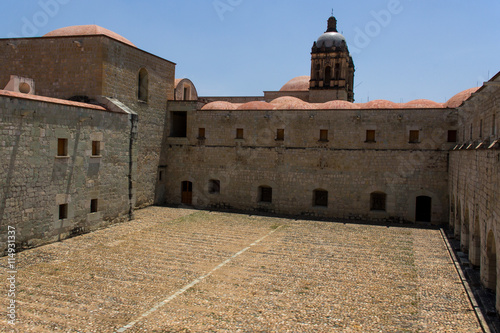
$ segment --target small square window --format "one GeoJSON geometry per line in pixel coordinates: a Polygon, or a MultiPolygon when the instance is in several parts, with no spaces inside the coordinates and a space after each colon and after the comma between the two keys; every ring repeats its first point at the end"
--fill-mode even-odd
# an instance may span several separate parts
{"type": "Polygon", "coordinates": [[[198,135],[198,139],[201,140],[205,139],[205,128],[199,128],[198,135]]]}
{"type": "Polygon", "coordinates": [[[236,131],[236,139],[243,139],[244,137],[244,130],[242,128],[238,128],[236,131]]]}
{"type": "Polygon", "coordinates": [[[58,140],[57,155],[57,156],[64,157],[68,156],[68,139],[63,138],[59,138],[58,140]]]}
{"type": "Polygon", "coordinates": [[[448,133],[447,142],[454,143],[458,142],[457,141],[457,130],[448,130],[448,133]]]}
{"type": "Polygon", "coordinates": [[[319,141],[327,142],[328,140],[328,130],[320,130],[320,139],[319,141]]]}
{"type": "Polygon", "coordinates": [[[364,142],[376,142],[375,137],[375,132],[376,134],[375,130],[367,130],[366,133],[366,141],[364,142]]]}
{"type": "Polygon", "coordinates": [[[277,133],[276,140],[279,141],[283,141],[284,139],[284,131],[286,130],[282,129],[277,129],[277,133]]]}
{"type": "Polygon", "coordinates": [[[417,130],[410,130],[409,135],[409,143],[419,143],[419,131],[417,130]]]}
{"type": "Polygon", "coordinates": [[[94,213],[98,211],[98,199],[91,199],[90,210],[91,213],[94,213]]]}
{"type": "Polygon", "coordinates": [[[59,206],[59,220],[66,219],[67,219],[68,215],[68,204],[62,204],[60,205],[59,206]]]}
{"type": "Polygon", "coordinates": [[[313,200],[314,202],[314,206],[327,207],[328,205],[328,192],[323,190],[315,190],[314,192],[314,196],[313,200]]]}
{"type": "Polygon", "coordinates": [[[101,152],[101,142],[99,141],[92,141],[92,156],[100,156],[101,152]]]}

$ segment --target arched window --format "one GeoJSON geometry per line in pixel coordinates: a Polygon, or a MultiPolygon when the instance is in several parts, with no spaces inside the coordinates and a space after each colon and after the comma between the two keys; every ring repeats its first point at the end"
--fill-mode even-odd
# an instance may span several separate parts
{"type": "Polygon", "coordinates": [[[148,100],[148,90],[149,82],[148,73],[146,69],[142,68],[139,72],[138,79],[138,100],[145,102],[149,101],[148,100]]]}
{"type": "Polygon", "coordinates": [[[326,66],[324,80],[324,86],[329,88],[331,80],[332,76],[332,70],[330,66],[328,66],[327,68],[326,66]]]}
{"type": "Polygon", "coordinates": [[[385,193],[381,192],[374,192],[370,194],[370,210],[373,211],[386,211],[386,199],[387,195],[385,193]]]}
{"type": "Polygon", "coordinates": [[[335,64],[334,79],[335,80],[339,80],[341,75],[339,74],[341,74],[340,69],[340,64],[336,63],[338,64],[335,64]]]}
{"type": "Polygon", "coordinates": [[[315,78],[316,80],[320,80],[320,73],[321,69],[320,71],[321,67],[320,64],[318,64],[316,65],[315,74],[315,78]]]}
{"type": "Polygon", "coordinates": [[[260,202],[264,202],[271,203],[272,201],[272,188],[268,186],[260,186],[259,189],[259,200],[260,202]]]}
{"type": "Polygon", "coordinates": [[[314,206],[327,207],[328,205],[328,191],[320,189],[316,189],[313,193],[313,200],[314,206]]]}

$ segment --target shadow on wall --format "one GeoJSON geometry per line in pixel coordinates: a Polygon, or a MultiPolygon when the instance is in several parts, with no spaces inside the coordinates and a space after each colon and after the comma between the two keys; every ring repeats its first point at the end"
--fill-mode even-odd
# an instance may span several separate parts
{"type": "Polygon", "coordinates": [[[14,144],[12,151],[10,155],[9,164],[7,172],[5,179],[5,183],[2,187],[2,196],[0,200],[0,224],[2,231],[2,235],[7,235],[7,233],[2,230],[7,227],[4,217],[5,209],[7,198],[11,196],[11,184],[13,177],[14,170],[18,153],[21,136],[22,133],[23,119],[21,118],[17,129],[15,133],[15,137],[14,144]]]}

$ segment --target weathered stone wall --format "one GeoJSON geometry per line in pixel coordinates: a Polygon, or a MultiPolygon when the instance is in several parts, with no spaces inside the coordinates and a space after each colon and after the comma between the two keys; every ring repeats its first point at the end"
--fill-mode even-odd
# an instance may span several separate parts
{"type": "Polygon", "coordinates": [[[459,124],[458,143],[454,150],[450,152],[449,180],[450,204],[450,225],[456,237],[460,239],[462,251],[468,254],[471,264],[480,267],[481,279],[484,286],[496,291],[497,297],[496,308],[500,311],[500,272],[497,258],[500,258],[498,250],[500,242],[500,228],[498,224],[500,213],[500,181],[499,177],[500,169],[500,159],[499,144],[495,143],[498,138],[498,116],[500,109],[499,88],[498,84],[499,76],[498,74],[459,108],[459,124]]]}
{"type": "Polygon", "coordinates": [[[37,95],[66,99],[76,96],[85,96],[95,101],[100,96],[106,96],[118,99],[139,115],[139,134],[138,143],[139,147],[136,204],[140,207],[152,204],[154,200],[154,191],[164,125],[167,100],[174,99],[175,64],[159,57],[105,36],[72,36],[68,37],[55,37],[8,39],[0,39],[0,90],[7,84],[11,75],[17,75],[34,79],[37,95]],[[138,101],[139,72],[142,68],[148,72],[147,97],[146,101],[138,101]]]}
{"type": "Polygon", "coordinates": [[[193,204],[200,207],[214,206],[292,214],[300,214],[346,218],[415,221],[415,197],[424,195],[432,198],[432,223],[444,223],[448,220],[447,167],[447,151],[454,145],[447,142],[447,130],[456,128],[456,111],[452,109],[412,110],[374,110],[230,111],[196,111],[196,103],[169,103],[169,117],[172,111],[187,111],[187,138],[172,138],[168,132],[161,163],[165,168],[166,177],[159,185],[164,201],[171,204],[181,203],[181,181],[193,182],[193,204]],[[387,211],[371,211],[370,194],[374,192],[387,193],[387,211]],[[313,207],[313,192],[317,189],[328,190],[328,207],[313,207]],[[272,203],[259,203],[258,186],[273,187],[272,203]],[[220,180],[220,194],[210,194],[208,188],[210,179],[220,180]],[[420,143],[409,143],[409,130],[420,130],[420,143]],[[366,130],[376,130],[376,142],[366,142],[366,130]],[[320,141],[320,130],[328,130],[328,141],[320,141]],[[285,129],[284,141],[277,140],[277,129],[285,129]],[[244,139],[236,139],[236,128],[244,129],[244,139]],[[198,139],[199,128],[205,128],[205,140],[198,139]]]}
{"type": "Polygon", "coordinates": [[[2,252],[6,247],[7,226],[16,227],[16,242],[25,246],[35,246],[101,227],[108,224],[129,219],[130,210],[129,183],[131,168],[129,152],[136,146],[131,140],[130,114],[103,111],[100,107],[73,106],[62,103],[33,100],[0,96],[0,151],[2,158],[0,162],[0,239],[2,252]],[[57,157],[58,138],[68,139],[67,157],[57,157]],[[59,219],[59,208],[60,204],[68,204],[67,219],[59,219]],[[92,156],[92,141],[100,141],[100,157],[92,156]],[[98,211],[91,214],[90,205],[92,199],[98,199],[98,211]]]}
{"type": "Polygon", "coordinates": [[[105,39],[103,74],[104,79],[103,90],[103,96],[109,96],[118,99],[137,113],[139,118],[138,129],[138,159],[136,205],[141,207],[153,204],[157,172],[165,123],[165,116],[167,101],[174,99],[175,64],[145,52],[110,39],[105,39]],[[147,101],[138,100],[138,77],[141,69],[145,69],[148,74],[148,86],[147,101]]]}

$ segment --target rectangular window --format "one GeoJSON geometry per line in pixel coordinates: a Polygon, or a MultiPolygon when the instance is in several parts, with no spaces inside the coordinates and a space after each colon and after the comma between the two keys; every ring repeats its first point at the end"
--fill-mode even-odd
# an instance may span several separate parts
{"type": "Polygon", "coordinates": [[[318,141],[322,141],[327,142],[328,140],[328,130],[320,130],[320,140],[318,141]]]}
{"type": "Polygon", "coordinates": [[[279,141],[283,141],[284,139],[284,129],[277,129],[277,135],[276,140],[279,141]]]}
{"type": "Polygon", "coordinates": [[[68,139],[63,138],[59,138],[58,141],[57,156],[64,157],[68,156],[68,139]]]}
{"type": "Polygon", "coordinates": [[[236,131],[236,139],[243,139],[244,137],[244,130],[242,128],[238,128],[236,131]]]}
{"type": "Polygon", "coordinates": [[[419,143],[419,131],[417,130],[410,130],[409,135],[409,143],[419,143]]]}
{"type": "Polygon", "coordinates": [[[158,178],[159,181],[162,181],[163,179],[163,171],[159,171],[158,178]]]}
{"type": "Polygon", "coordinates": [[[264,202],[271,203],[272,201],[272,188],[270,187],[260,187],[260,202],[264,202]]]}
{"type": "Polygon", "coordinates": [[[205,139],[205,128],[199,128],[198,135],[198,139],[202,140],[205,139]]]}
{"type": "Polygon", "coordinates": [[[384,193],[372,193],[371,195],[370,206],[372,207],[370,207],[372,211],[385,211],[386,209],[386,194],[384,193]]]}
{"type": "Polygon", "coordinates": [[[220,193],[220,180],[215,180],[213,179],[209,181],[209,186],[208,190],[210,194],[216,194],[220,193]]]}
{"type": "Polygon", "coordinates": [[[491,135],[496,135],[496,116],[497,115],[493,114],[492,119],[492,124],[491,135]]]}
{"type": "Polygon", "coordinates": [[[66,219],[68,216],[68,204],[63,204],[59,205],[59,220],[66,219]]]}
{"type": "Polygon", "coordinates": [[[448,135],[447,142],[453,143],[457,142],[457,130],[448,130],[448,135]]]}
{"type": "Polygon", "coordinates": [[[101,145],[100,141],[92,141],[92,156],[100,156],[101,152],[101,145]]]}
{"type": "Polygon", "coordinates": [[[90,210],[91,213],[94,213],[98,211],[98,199],[91,199],[90,210]]]}
{"type": "Polygon", "coordinates": [[[315,190],[314,193],[314,205],[316,206],[327,207],[328,205],[328,192],[323,190],[315,190]]]}
{"type": "Polygon", "coordinates": [[[376,134],[375,130],[367,130],[366,133],[366,141],[364,142],[376,142],[375,137],[375,132],[376,134]]]}
{"type": "Polygon", "coordinates": [[[186,137],[187,135],[187,112],[171,112],[171,131],[170,136],[173,137],[186,137]]]}

